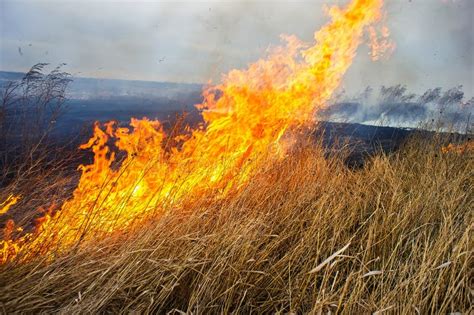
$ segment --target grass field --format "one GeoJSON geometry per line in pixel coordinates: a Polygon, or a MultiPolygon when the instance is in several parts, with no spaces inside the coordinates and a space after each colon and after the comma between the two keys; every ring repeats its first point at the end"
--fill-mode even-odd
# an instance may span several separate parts
{"type": "MultiPolygon", "coordinates": [[[[132,231],[86,243],[49,261],[39,256],[27,262],[10,261],[0,266],[0,312],[40,313],[59,312],[67,314],[104,312],[109,313],[150,312],[193,313],[371,313],[376,312],[414,314],[469,312],[472,296],[473,175],[473,150],[442,150],[441,139],[426,140],[414,137],[395,153],[375,155],[360,169],[350,169],[343,163],[348,153],[344,150],[328,156],[319,144],[302,145],[283,161],[266,165],[239,191],[218,199],[207,195],[151,219],[132,231]]],[[[51,181],[52,192],[69,180],[51,181]]],[[[38,202],[43,204],[49,197],[43,192],[38,202]]]]}

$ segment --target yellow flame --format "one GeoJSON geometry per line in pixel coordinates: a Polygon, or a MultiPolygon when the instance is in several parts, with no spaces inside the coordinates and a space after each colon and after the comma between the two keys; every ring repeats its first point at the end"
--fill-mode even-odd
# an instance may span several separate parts
{"type": "Polygon", "coordinates": [[[8,212],[9,209],[19,201],[19,196],[9,195],[6,200],[2,203],[0,205],[0,215],[5,213],[8,212]]]}
{"type": "Polygon", "coordinates": [[[50,255],[69,249],[80,240],[85,240],[109,235],[125,230],[147,218],[153,217],[167,207],[180,205],[185,200],[191,200],[204,196],[224,196],[232,189],[237,189],[246,183],[264,162],[262,157],[264,153],[271,152],[274,160],[284,157],[289,146],[284,136],[296,128],[312,123],[317,110],[323,108],[340,83],[344,74],[352,62],[366,29],[380,20],[383,1],[379,0],[353,0],[345,8],[333,7],[327,9],[332,21],[314,34],[315,43],[311,45],[301,41],[294,36],[283,36],[286,45],[272,49],[266,58],[257,61],[244,70],[232,70],[222,78],[222,83],[205,89],[203,93],[203,103],[196,106],[202,111],[204,123],[194,130],[187,129],[185,133],[178,136],[165,134],[159,121],[132,119],[129,127],[119,127],[111,122],[102,127],[96,123],[93,137],[80,148],[92,150],[95,156],[92,164],[80,166],[82,175],[71,199],[65,202],[57,212],[48,211],[38,224],[36,230],[14,240],[3,240],[4,249],[1,260],[6,261],[18,255],[20,259],[27,259],[38,254],[50,255]],[[117,161],[113,147],[109,145],[112,140],[118,150],[126,152],[124,161],[117,161]]]}

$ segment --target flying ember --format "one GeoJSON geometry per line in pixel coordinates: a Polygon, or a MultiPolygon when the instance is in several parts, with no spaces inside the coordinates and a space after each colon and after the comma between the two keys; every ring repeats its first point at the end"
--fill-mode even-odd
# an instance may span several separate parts
{"type": "MultiPolygon", "coordinates": [[[[265,163],[284,158],[289,147],[284,137],[296,129],[313,123],[317,111],[324,107],[341,82],[343,75],[351,64],[359,45],[366,36],[373,45],[373,57],[379,56],[382,49],[390,48],[387,37],[389,33],[385,26],[381,31],[383,41],[376,41],[374,25],[381,21],[383,0],[353,0],[344,8],[330,7],[327,11],[331,21],[314,34],[314,44],[304,43],[294,36],[282,36],[285,45],[271,49],[266,58],[257,61],[244,70],[232,70],[222,78],[222,83],[206,88],[203,92],[203,102],[196,107],[202,111],[204,122],[196,129],[188,128],[179,134],[165,132],[160,122],[147,119],[132,119],[128,127],[122,127],[112,122],[102,125],[96,122],[93,137],[79,148],[92,150],[95,159],[91,165],[80,165],[81,177],[72,197],[56,209],[52,205],[36,223],[34,230],[15,238],[10,236],[16,227],[12,221],[8,223],[0,247],[0,262],[6,262],[15,259],[22,261],[40,255],[51,257],[94,239],[107,237],[130,230],[146,220],[159,218],[165,211],[176,211],[187,202],[206,196],[218,198],[243,187],[258,169],[265,163]]],[[[0,206],[5,211],[16,202],[17,197],[12,197],[0,206]]]]}

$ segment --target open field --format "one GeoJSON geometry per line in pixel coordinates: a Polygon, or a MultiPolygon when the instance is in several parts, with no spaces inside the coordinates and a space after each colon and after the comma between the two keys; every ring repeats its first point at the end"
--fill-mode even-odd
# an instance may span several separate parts
{"type": "MultiPolygon", "coordinates": [[[[392,3],[385,9],[383,0],[354,0],[323,7],[324,19],[310,18],[306,23],[300,14],[293,14],[294,24],[272,20],[269,28],[246,23],[254,5],[242,4],[243,11],[202,7],[203,11],[237,30],[253,48],[232,42],[240,37],[226,34],[224,44],[232,54],[222,54],[208,28],[204,38],[188,37],[177,24],[191,26],[193,35],[198,30],[185,13],[195,5],[181,5],[178,10],[164,10],[167,21],[177,25],[165,29],[173,39],[162,41],[150,35],[161,28],[153,17],[153,30],[135,29],[149,10],[141,5],[139,14],[134,13],[135,4],[115,3],[131,22],[115,29],[109,21],[105,2],[95,9],[85,2],[76,7],[81,17],[75,36],[57,36],[81,45],[80,49],[56,49],[63,52],[74,51],[93,63],[86,68],[104,67],[104,78],[73,78],[63,62],[48,72],[49,63],[39,62],[24,73],[0,72],[0,313],[120,314],[124,313],[179,314],[383,314],[464,314],[472,312],[473,288],[472,263],[474,142],[472,138],[473,103],[469,72],[472,62],[455,63],[469,55],[468,39],[460,38],[461,45],[438,38],[444,31],[451,40],[473,28],[444,22],[437,13],[450,11],[449,20],[473,20],[462,15],[471,7],[442,1],[446,7],[431,6],[436,16],[420,18],[428,9],[409,2],[411,20],[389,20],[391,15],[402,15],[392,3]],[[205,69],[207,85],[103,79],[107,77],[152,78],[154,72],[179,82],[193,81],[193,70],[205,69]],[[280,35],[280,46],[257,36],[258,29],[271,30],[282,25],[295,35],[280,35]],[[176,44],[192,49],[183,55],[167,48],[156,62],[158,49],[176,44]],[[214,72],[229,62],[229,71],[213,84],[214,72]],[[85,17],[97,12],[99,25],[108,24],[106,33],[85,17]],[[270,45],[254,63],[242,62],[264,47],[270,45]],[[355,94],[346,94],[346,87],[357,90],[352,84],[368,86],[355,94]],[[401,52],[388,69],[388,59],[399,47],[401,52]],[[118,58],[125,51],[133,52],[134,61],[118,58]],[[153,48],[153,58],[146,64],[144,50],[153,48]],[[128,40],[146,35],[146,45],[128,40]],[[430,22],[424,33],[418,33],[424,19],[430,22]],[[392,42],[390,28],[403,41],[392,42]],[[457,56],[447,52],[458,46],[463,47],[457,56]],[[90,27],[90,40],[79,40],[90,27]],[[381,63],[371,69],[367,58],[381,63]],[[416,93],[411,93],[405,84],[414,85],[416,93]],[[248,66],[236,70],[233,62],[248,66]],[[348,71],[355,60],[359,66],[348,71]],[[101,43],[93,49],[88,43],[101,43]]],[[[17,18],[42,33],[41,26],[53,21],[56,4],[47,9],[48,23],[36,23],[25,13],[17,18]]],[[[27,47],[19,43],[14,51],[27,60],[27,47]]],[[[266,15],[254,15],[260,21],[267,20],[267,7],[257,8],[266,15]]],[[[300,12],[315,12],[314,7],[301,8],[300,12]]],[[[68,19],[57,30],[71,26],[68,19]]]]}
{"type": "MultiPolygon", "coordinates": [[[[359,169],[348,168],[344,163],[349,147],[327,156],[321,144],[302,144],[283,160],[260,169],[246,185],[221,197],[211,194],[186,201],[179,208],[169,208],[126,232],[83,243],[50,259],[44,256],[38,256],[26,262],[11,261],[0,266],[0,309],[2,313],[20,312],[29,313],[51,312],[74,313],[164,312],[215,313],[319,312],[368,313],[384,310],[388,313],[426,314],[431,313],[468,312],[472,299],[473,174],[473,149],[442,150],[443,139],[422,139],[414,136],[397,152],[373,156],[359,169]]],[[[48,183],[56,196],[67,195],[55,188],[63,183],[48,183]]],[[[30,182],[29,187],[47,192],[49,187],[39,187],[39,183],[30,182]]],[[[40,204],[49,199],[43,194],[40,204]]]]}

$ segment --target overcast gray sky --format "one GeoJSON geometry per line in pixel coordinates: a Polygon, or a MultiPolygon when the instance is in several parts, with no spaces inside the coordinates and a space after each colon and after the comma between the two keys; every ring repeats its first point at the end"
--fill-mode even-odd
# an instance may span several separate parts
{"type": "MultiPolygon", "coordinates": [[[[211,79],[217,82],[221,74],[233,68],[241,68],[260,57],[269,46],[279,44],[279,34],[294,34],[306,41],[312,40],[313,32],[327,21],[322,9],[322,4],[347,3],[341,0],[285,1],[125,1],[103,0],[90,1],[70,0],[55,1],[45,0],[0,0],[0,70],[24,71],[36,62],[67,63],[67,70],[75,75],[91,77],[203,83],[211,79]]],[[[367,46],[362,46],[342,86],[349,92],[357,92],[366,86],[405,84],[414,92],[437,86],[448,88],[462,84],[467,95],[473,96],[474,58],[474,0],[386,0],[387,23],[397,47],[390,59],[374,62],[369,59],[367,46]]]]}

